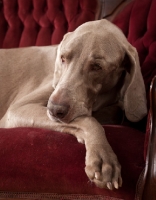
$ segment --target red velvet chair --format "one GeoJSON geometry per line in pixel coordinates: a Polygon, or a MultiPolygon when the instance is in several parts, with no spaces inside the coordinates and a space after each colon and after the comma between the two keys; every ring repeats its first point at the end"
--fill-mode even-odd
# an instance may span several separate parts
{"type": "MultiPolygon", "coordinates": [[[[0,129],[0,198],[5,199],[48,199],[61,200],[78,199],[83,200],[87,199],[92,200],[131,200],[136,199],[155,200],[156,196],[154,156],[156,140],[153,126],[156,124],[154,100],[156,96],[156,80],[154,80],[151,92],[151,108],[148,121],[145,119],[138,123],[133,124],[128,122],[127,125],[105,125],[106,134],[109,142],[117,155],[122,167],[123,186],[118,190],[109,191],[109,190],[97,188],[94,184],[89,181],[84,171],[85,163],[85,148],[83,144],[79,144],[73,136],[48,130],[31,128],[0,129]],[[147,154],[147,149],[149,143],[149,149],[147,154]]],[[[95,0],[31,0],[0,0],[0,47],[5,48],[20,47],[36,45],[47,45],[59,43],[66,32],[74,30],[79,25],[90,20],[94,20],[97,7],[97,1],[95,0]]],[[[136,0],[131,3],[115,18],[114,23],[120,27],[127,37],[130,43],[136,47],[138,51],[143,75],[147,91],[147,97],[149,97],[149,90],[151,81],[156,73],[156,22],[155,18],[156,0],[136,0]]]]}

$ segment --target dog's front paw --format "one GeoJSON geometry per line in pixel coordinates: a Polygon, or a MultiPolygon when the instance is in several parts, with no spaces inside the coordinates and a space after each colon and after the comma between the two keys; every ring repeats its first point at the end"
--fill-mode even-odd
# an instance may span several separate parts
{"type": "Polygon", "coordinates": [[[118,189],[122,184],[121,171],[121,167],[118,161],[116,156],[112,150],[110,146],[105,147],[102,145],[101,144],[99,145],[95,144],[97,145],[89,145],[91,146],[87,149],[86,158],[86,166],[85,170],[87,175],[91,181],[95,183],[96,185],[97,186],[101,188],[106,188],[111,190],[115,188],[118,189]]]}

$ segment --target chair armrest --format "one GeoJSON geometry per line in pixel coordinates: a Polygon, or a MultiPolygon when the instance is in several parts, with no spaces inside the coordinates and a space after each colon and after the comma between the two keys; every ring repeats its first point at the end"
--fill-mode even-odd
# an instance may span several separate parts
{"type": "Polygon", "coordinates": [[[144,177],[144,187],[142,195],[142,200],[155,200],[156,198],[156,75],[151,82],[150,91],[150,107],[151,121],[150,134],[149,138],[148,149],[147,153],[145,170],[144,177]]]}

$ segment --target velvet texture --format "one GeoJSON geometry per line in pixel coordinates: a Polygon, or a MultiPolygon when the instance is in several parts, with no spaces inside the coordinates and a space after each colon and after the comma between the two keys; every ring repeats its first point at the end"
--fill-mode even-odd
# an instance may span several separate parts
{"type": "Polygon", "coordinates": [[[0,129],[0,134],[1,138],[0,143],[0,156],[1,160],[0,171],[0,191],[25,192],[54,193],[63,194],[77,194],[100,195],[130,200],[134,199],[136,186],[136,183],[144,166],[143,150],[144,148],[144,134],[129,127],[115,126],[105,126],[106,134],[108,139],[114,151],[115,151],[122,166],[123,186],[121,189],[112,191],[98,188],[92,183],[88,179],[84,171],[85,163],[85,147],[83,144],[79,144],[73,136],[66,134],[42,129],[24,128],[4,129],[0,129]]]}
{"type": "Polygon", "coordinates": [[[72,31],[84,22],[94,20],[97,4],[96,0],[89,1],[91,0],[38,0],[1,0],[0,3],[0,47],[6,48],[31,46],[35,45],[42,46],[54,44],[58,44],[62,39],[64,34],[70,31],[72,31]]]}
{"type": "MultiPolygon", "coordinates": [[[[103,195],[98,199],[121,199],[130,200],[134,199],[136,191],[136,187],[139,176],[144,168],[145,164],[143,156],[147,148],[148,134],[146,134],[146,141],[144,149],[145,134],[140,131],[124,126],[105,126],[106,134],[109,141],[114,150],[117,155],[122,166],[123,186],[121,189],[112,191],[98,188],[89,181],[84,171],[85,163],[85,149],[84,145],[78,143],[74,137],[70,135],[41,129],[24,128],[6,129],[0,129],[0,156],[1,160],[0,171],[0,191],[17,192],[58,193],[61,195],[66,194],[73,199],[69,194],[77,194],[81,198],[79,194],[98,195],[103,195]]],[[[37,45],[47,45],[59,43],[66,32],[74,30],[79,25],[86,21],[95,19],[96,1],[84,0],[56,0],[4,0],[0,2],[0,47],[4,48],[19,47],[37,45]]],[[[146,86],[148,96],[150,82],[152,78],[156,73],[156,22],[155,18],[156,0],[135,0],[115,19],[114,23],[120,27],[123,31],[132,45],[136,47],[138,51],[143,75],[146,86]]],[[[147,129],[147,133],[151,132],[148,124],[147,129]]],[[[68,199],[64,196],[59,199],[68,199]]]]}
{"type": "Polygon", "coordinates": [[[155,18],[156,2],[155,0],[146,0],[138,1],[140,0],[135,0],[114,20],[114,23],[119,27],[120,27],[126,36],[129,42],[137,49],[139,56],[141,68],[145,83],[147,94],[147,98],[149,92],[150,84],[152,79],[156,73],[156,22],[155,18]]]}

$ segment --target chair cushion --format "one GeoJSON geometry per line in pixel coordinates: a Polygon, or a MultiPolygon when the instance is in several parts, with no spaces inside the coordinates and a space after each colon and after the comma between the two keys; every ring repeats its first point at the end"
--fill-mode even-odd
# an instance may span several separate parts
{"type": "Polygon", "coordinates": [[[134,199],[136,186],[139,177],[144,167],[143,149],[144,141],[144,134],[141,132],[131,128],[122,126],[104,126],[108,140],[117,155],[122,167],[123,187],[118,190],[111,191],[104,189],[97,188],[94,184],[89,181],[84,171],[85,163],[85,147],[83,144],[79,144],[75,138],[71,135],[66,134],[43,129],[29,128],[0,129],[1,140],[0,141],[0,159],[1,157],[0,174],[1,179],[0,184],[0,191],[11,192],[32,192],[57,194],[71,194],[98,195],[102,195],[102,197],[107,197],[107,196],[116,198],[130,200],[134,199]]]}

